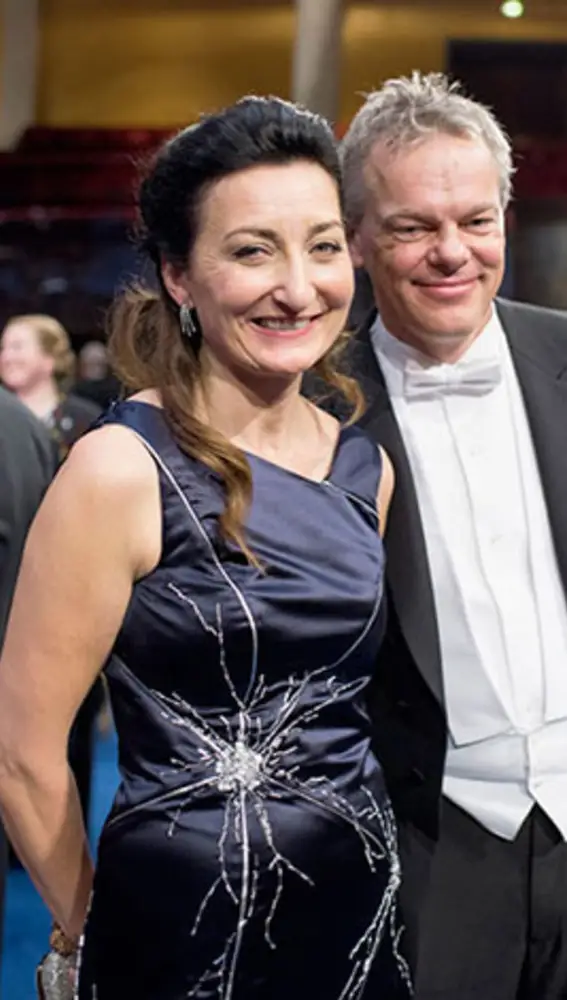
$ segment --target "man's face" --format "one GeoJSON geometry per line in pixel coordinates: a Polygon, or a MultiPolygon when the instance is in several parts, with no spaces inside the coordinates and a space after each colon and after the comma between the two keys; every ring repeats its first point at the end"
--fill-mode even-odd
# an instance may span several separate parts
{"type": "Polygon", "coordinates": [[[355,266],[364,266],[370,275],[377,305],[386,328],[396,337],[441,360],[455,360],[480,333],[491,315],[492,303],[503,278],[505,244],[503,211],[501,207],[498,168],[489,150],[482,140],[439,133],[394,152],[381,142],[375,144],[365,165],[366,203],[364,217],[351,236],[351,250],[355,266]]]}

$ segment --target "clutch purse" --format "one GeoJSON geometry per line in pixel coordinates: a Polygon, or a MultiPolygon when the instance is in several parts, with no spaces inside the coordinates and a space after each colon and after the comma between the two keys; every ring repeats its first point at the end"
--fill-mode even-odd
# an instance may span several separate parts
{"type": "Polygon", "coordinates": [[[53,950],[45,955],[36,970],[36,983],[38,1000],[74,1000],[75,992],[72,985],[76,962],[76,956],[64,956],[53,950]]]}
{"type": "Polygon", "coordinates": [[[74,984],[76,976],[77,954],[77,941],[67,936],[60,926],[54,922],[49,938],[50,950],[41,961],[36,970],[36,983],[38,1000],[74,1000],[75,996],[74,984]]]}

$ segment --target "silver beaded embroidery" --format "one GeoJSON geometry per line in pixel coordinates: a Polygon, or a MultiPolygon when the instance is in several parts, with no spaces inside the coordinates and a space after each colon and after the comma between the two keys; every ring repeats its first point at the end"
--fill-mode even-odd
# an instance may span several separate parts
{"type": "Polygon", "coordinates": [[[218,789],[222,792],[234,792],[241,787],[246,791],[251,792],[258,788],[262,781],[263,758],[260,754],[253,750],[241,741],[237,741],[234,746],[221,755],[215,766],[216,776],[218,789]]]}

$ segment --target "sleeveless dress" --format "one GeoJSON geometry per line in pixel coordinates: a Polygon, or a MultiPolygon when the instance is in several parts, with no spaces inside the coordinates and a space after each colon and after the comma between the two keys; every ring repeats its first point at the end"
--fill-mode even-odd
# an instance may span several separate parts
{"type": "Polygon", "coordinates": [[[395,904],[400,878],[395,826],[380,767],[371,750],[365,695],[383,632],[383,553],[378,531],[376,500],[381,471],[380,451],[358,428],[343,428],[328,477],[317,483],[250,454],[254,496],[247,520],[248,539],[263,568],[251,567],[240,551],[220,538],[217,521],[224,506],[222,484],[212,471],[178,449],[159,408],[131,400],[115,404],[101,422],[128,426],[148,448],[159,469],[163,519],[162,557],[156,569],[136,584],[106,671],[118,734],[121,783],[100,839],[94,889],[80,956],[78,1000],[396,1000],[412,994],[395,904]]]}

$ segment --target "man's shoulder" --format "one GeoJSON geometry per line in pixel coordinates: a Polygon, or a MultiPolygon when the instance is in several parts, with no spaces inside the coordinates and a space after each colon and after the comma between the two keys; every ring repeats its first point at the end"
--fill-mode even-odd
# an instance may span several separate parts
{"type": "Polygon", "coordinates": [[[28,408],[24,405],[10,392],[0,386],[0,434],[7,439],[13,440],[14,433],[43,436],[44,431],[41,424],[28,408]]]}
{"type": "Polygon", "coordinates": [[[0,440],[4,462],[9,466],[16,466],[22,470],[24,474],[28,472],[33,476],[39,471],[41,476],[48,480],[53,474],[55,469],[55,452],[49,434],[38,419],[12,394],[0,387],[0,440]]]}
{"type": "Polygon", "coordinates": [[[497,297],[496,302],[497,312],[507,332],[515,332],[516,329],[523,332],[547,330],[551,334],[567,337],[567,311],[536,305],[509,300],[497,297]]]}
{"type": "Polygon", "coordinates": [[[97,419],[101,415],[103,408],[92,400],[83,397],[77,394],[73,389],[66,397],[63,406],[71,415],[82,418],[88,421],[92,421],[97,419]]]}
{"type": "Polygon", "coordinates": [[[1,645],[24,542],[30,525],[55,470],[55,451],[48,433],[39,420],[12,395],[0,387],[0,624],[0,641],[1,645]]]}

